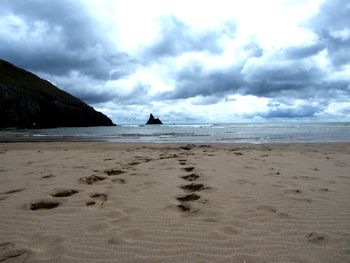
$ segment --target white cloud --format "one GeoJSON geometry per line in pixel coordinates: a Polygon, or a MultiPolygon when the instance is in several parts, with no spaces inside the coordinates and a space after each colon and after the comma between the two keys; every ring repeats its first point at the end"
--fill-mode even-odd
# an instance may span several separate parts
{"type": "Polygon", "coordinates": [[[350,97],[350,77],[349,51],[350,29],[346,26],[347,10],[340,0],[247,0],[243,1],[229,0],[192,1],[184,0],[88,0],[82,1],[52,0],[51,4],[35,0],[30,3],[5,0],[0,11],[0,55],[13,63],[31,70],[84,100],[113,118],[115,123],[132,122],[142,123],[151,111],[166,122],[223,122],[242,121],[250,118],[291,117],[330,118],[328,116],[350,116],[348,104],[350,97]],[[334,19],[339,8],[343,8],[339,19],[334,19]]]}

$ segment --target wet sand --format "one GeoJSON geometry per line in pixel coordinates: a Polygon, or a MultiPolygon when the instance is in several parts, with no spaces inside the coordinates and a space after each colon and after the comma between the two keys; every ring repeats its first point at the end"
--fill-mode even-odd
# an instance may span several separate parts
{"type": "Polygon", "coordinates": [[[0,262],[238,262],[243,263],[270,262],[320,262],[350,263],[350,143],[270,144],[261,145],[243,144],[159,144],[80,142],[37,142],[33,143],[0,143],[0,262]]]}

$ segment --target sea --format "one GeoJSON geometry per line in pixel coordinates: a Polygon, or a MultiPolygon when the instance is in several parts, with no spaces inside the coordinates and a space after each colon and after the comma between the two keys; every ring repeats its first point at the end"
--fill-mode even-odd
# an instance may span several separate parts
{"type": "Polygon", "coordinates": [[[268,143],[324,142],[350,142],[350,122],[304,123],[291,122],[277,123],[235,123],[215,124],[151,125],[121,125],[110,127],[95,127],[63,128],[41,129],[6,129],[0,130],[0,142],[29,141],[95,141],[118,142],[153,142],[158,143],[181,142],[206,143],[204,142],[247,143],[259,144],[268,143]]]}

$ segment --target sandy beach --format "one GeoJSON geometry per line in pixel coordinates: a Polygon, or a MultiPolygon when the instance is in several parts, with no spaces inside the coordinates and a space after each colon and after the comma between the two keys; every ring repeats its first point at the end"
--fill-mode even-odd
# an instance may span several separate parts
{"type": "Polygon", "coordinates": [[[280,262],[286,263],[299,262],[350,263],[350,143],[268,144],[263,145],[245,144],[159,144],[80,142],[37,142],[33,143],[0,143],[0,262],[235,262],[239,263],[280,262]]]}

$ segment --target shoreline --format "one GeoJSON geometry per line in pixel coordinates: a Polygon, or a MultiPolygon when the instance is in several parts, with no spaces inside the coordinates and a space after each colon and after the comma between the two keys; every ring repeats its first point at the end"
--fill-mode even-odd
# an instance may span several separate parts
{"type": "Polygon", "coordinates": [[[275,141],[257,142],[253,141],[249,142],[235,141],[131,141],[113,140],[94,138],[84,138],[80,139],[72,138],[64,138],[66,139],[59,138],[55,138],[45,139],[39,138],[37,139],[4,139],[6,140],[0,139],[0,144],[23,143],[90,143],[125,144],[144,144],[149,145],[153,144],[158,145],[158,144],[163,145],[181,145],[191,144],[198,145],[206,145],[204,144],[213,145],[270,145],[299,144],[350,144],[350,140],[338,141],[275,141]]]}
{"type": "Polygon", "coordinates": [[[99,127],[80,127],[28,130],[8,131],[0,130],[0,141],[71,141],[127,142],[156,143],[249,143],[257,144],[272,143],[297,143],[320,142],[350,142],[350,130],[348,124],[340,123],[318,123],[308,124],[300,123],[277,123],[243,124],[222,124],[201,126],[195,125],[160,125],[148,125],[133,127],[135,126],[99,127]]]}
{"type": "Polygon", "coordinates": [[[62,142],[17,142],[0,144],[0,261],[12,258],[16,262],[33,262],[49,260],[57,262],[196,262],[309,262],[313,263],[346,262],[350,259],[350,174],[350,143],[278,143],[258,144],[236,143],[182,143],[62,142]]]}

